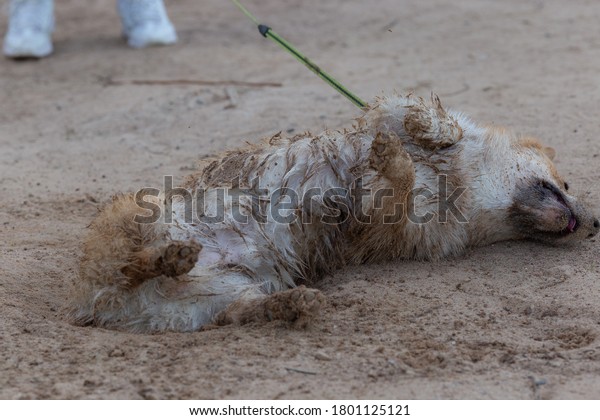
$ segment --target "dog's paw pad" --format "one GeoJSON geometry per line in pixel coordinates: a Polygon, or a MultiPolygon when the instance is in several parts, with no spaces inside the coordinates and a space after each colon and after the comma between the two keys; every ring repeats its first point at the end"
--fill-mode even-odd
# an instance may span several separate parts
{"type": "Polygon", "coordinates": [[[193,269],[198,259],[198,255],[202,248],[198,243],[192,241],[186,242],[178,241],[174,241],[166,247],[163,254],[159,260],[162,272],[169,277],[175,277],[186,273],[193,269]]]}
{"type": "Polygon", "coordinates": [[[272,320],[278,319],[288,321],[299,327],[306,327],[310,322],[319,312],[325,301],[324,295],[319,291],[315,289],[309,289],[301,285],[300,287],[273,295],[267,301],[265,305],[265,312],[267,319],[272,320]]]}

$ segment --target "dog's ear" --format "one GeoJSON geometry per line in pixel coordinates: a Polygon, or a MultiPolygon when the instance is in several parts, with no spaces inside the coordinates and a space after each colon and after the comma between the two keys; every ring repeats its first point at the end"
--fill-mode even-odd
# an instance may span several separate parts
{"type": "Polygon", "coordinates": [[[537,149],[544,153],[552,162],[556,156],[556,152],[554,148],[545,146],[541,143],[539,139],[534,137],[526,136],[519,139],[520,145],[527,148],[532,148],[537,149]]]}
{"type": "Polygon", "coordinates": [[[556,152],[554,148],[550,147],[544,147],[543,150],[544,153],[552,162],[556,156],[556,152]]]}

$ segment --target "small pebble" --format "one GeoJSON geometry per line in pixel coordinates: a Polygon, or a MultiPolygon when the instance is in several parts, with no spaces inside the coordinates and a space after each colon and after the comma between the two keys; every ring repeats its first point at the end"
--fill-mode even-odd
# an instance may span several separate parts
{"type": "Polygon", "coordinates": [[[112,350],[108,353],[109,357],[123,357],[124,355],[124,351],[118,348],[116,348],[112,350]]]}
{"type": "Polygon", "coordinates": [[[321,351],[319,351],[314,354],[315,359],[323,361],[331,361],[332,359],[330,356],[325,353],[321,351]]]}

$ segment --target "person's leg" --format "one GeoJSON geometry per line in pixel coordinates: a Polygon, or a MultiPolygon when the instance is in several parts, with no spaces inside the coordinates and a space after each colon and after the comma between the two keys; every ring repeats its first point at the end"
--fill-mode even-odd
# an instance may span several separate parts
{"type": "Polygon", "coordinates": [[[117,0],[118,11],[121,18],[124,32],[130,46],[136,48],[141,48],[153,45],[163,45],[175,43],[177,40],[177,36],[174,27],[169,19],[164,5],[162,0],[117,0]]]}
{"type": "Polygon", "coordinates": [[[14,58],[40,58],[51,54],[52,50],[51,34],[54,27],[53,0],[11,0],[10,5],[10,12],[8,30],[4,38],[3,51],[6,56],[14,58]]]}

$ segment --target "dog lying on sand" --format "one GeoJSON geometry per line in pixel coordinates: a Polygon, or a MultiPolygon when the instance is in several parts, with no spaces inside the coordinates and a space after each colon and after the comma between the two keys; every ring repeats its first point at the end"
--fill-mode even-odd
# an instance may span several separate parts
{"type": "Polygon", "coordinates": [[[460,113],[444,109],[436,96],[428,103],[417,97],[396,95],[375,100],[356,121],[352,129],[325,132],[316,136],[306,133],[289,139],[276,135],[267,140],[204,162],[203,169],[190,177],[185,187],[203,195],[194,217],[190,216],[189,199],[171,194],[117,195],[90,224],[90,232],[85,242],[80,277],[73,290],[71,317],[74,323],[138,332],[193,331],[209,326],[256,321],[283,320],[302,326],[314,318],[325,300],[320,291],[306,287],[341,266],[394,259],[429,260],[458,255],[469,248],[506,240],[527,239],[563,246],[597,235],[600,224],[590,211],[573,196],[552,163],[554,151],[533,138],[519,137],[504,128],[477,125],[460,113]],[[148,210],[165,217],[164,222],[148,216],[148,210]]]}

